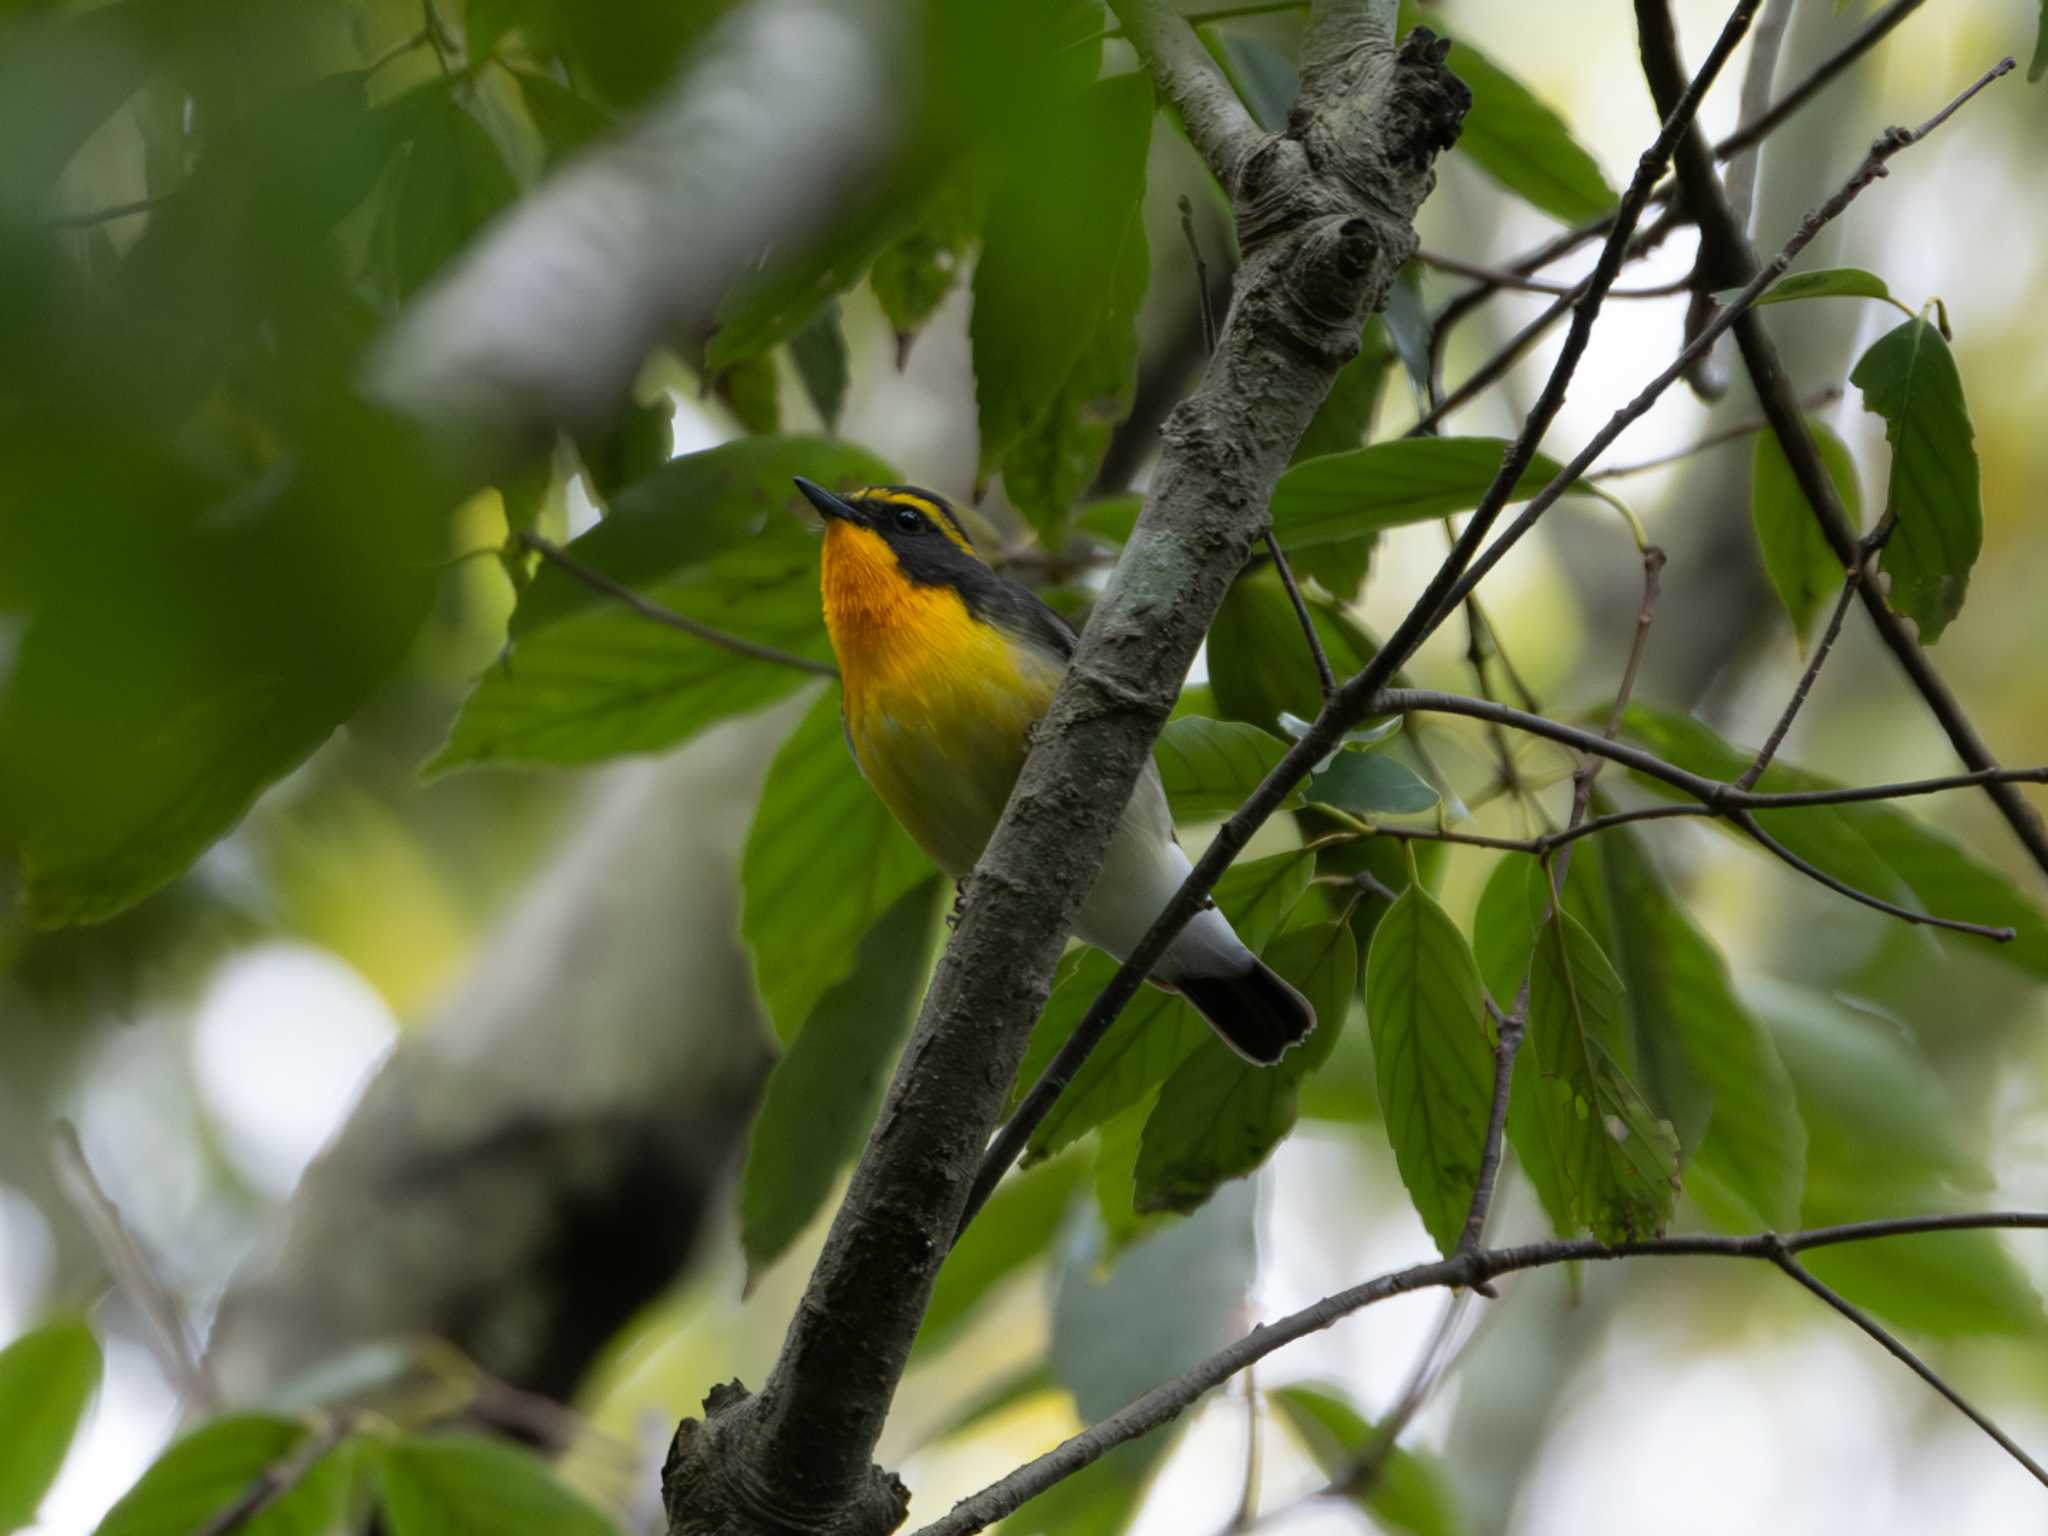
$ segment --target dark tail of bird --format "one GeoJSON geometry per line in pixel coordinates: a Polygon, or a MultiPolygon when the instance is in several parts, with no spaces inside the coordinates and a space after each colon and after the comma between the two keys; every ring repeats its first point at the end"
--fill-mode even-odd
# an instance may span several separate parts
{"type": "Polygon", "coordinates": [[[1288,1048],[1305,1038],[1316,1027],[1316,1012],[1304,996],[1261,961],[1254,959],[1251,970],[1235,977],[1178,975],[1171,984],[1205,1017],[1225,1043],[1247,1060],[1263,1066],[1277,1062],[1288,1048]]]}

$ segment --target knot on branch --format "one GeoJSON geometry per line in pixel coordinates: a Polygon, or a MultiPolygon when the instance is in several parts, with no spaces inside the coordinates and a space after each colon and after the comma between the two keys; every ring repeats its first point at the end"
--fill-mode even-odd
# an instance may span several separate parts
{"type": "Polygon", "coordinates": [[[1273,135],[1262,140],[1244,158],[1237,170],[1233,201],[1240,250],[1247,250],[1282,230],[1300,216],[1300,199],[1311,172],[1303,145],[1293,137],[1273,135]]]}
{"type": "Polygon", "coordinates": [[[1397,50],[1392,91],[1385,120],[1388,159],[1411,170],[1419,170],[1455,144],[1473,100],[1470,89],[1446,65],[1452,43],[1420,25],[1409,32],[1397,50]]]}
{"type": "Polygon", "coordinates": [[[713,1387],[703,1401],[704,1420],[684,1419],[678,1427],[662,1470],[663,1497],[671,1536],[727,1536],[736,1531],[772,1533],[776,1536],[887,1536],[906,1520],[911,1496],[899,1476],[872,1466],[862,1486],[826,1497],[799,1499],[786,1487],[765,1487],[751,1469],[742,1444],[760,1402],[737,1380],[713,1387]]]}

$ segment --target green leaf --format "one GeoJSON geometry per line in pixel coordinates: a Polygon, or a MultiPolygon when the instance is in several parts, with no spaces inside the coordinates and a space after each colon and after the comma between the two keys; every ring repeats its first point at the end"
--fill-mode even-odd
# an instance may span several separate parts
{"type": "MultiPolygon", "coordinates": [[[[1239,577],[1225,599],[1208,636],[1210,683],[1219,714],[1270,731],[1279,728],[1282,715],[1314,717],[1323,704],[1320,684],[1298,618],[1276,572],[1268,565],[1239,577]]],[[[1378,649],[1373,639],[1341,605],[1305,594],[1310,614],[1330,665],[1340,679],[1356,674],[1378,649]]]]}
{"type": "Polygon", "coordinates": [[[1822,297],[1856,297],[1895,302],[1882,278],[1866,270],[1848,267],[1813,269],[1783,277],[1754,301],[1755,307],[1782,302],[1822,297]]]}
{"type": "Polygon", "coordinates": [[[837,688],[824,691],[773,759],[742,857],[742,934],[753,956],[757,984],[779,1040],[791,1042],[826,990],[853,970],[859,940],[900,897],[930,877],[931,865],[864,780],[843,739],[837,688]]]}
{"type": "MultiPolygon", "coordinates": [[[[1752,459],[1751,515],[1767,575],[1787,611],[1802,648],[1813,619],[1839,596],[1846,575],[1796,480],[1774,432],[1757,432],[1752,459]]],[[[1838,435],[1817,419],[1807,418],[1807,426],[1853,528],[1861,529],[1861,495],[1853,456],[1838,435]]]]}
{"type": "MultiPolygon", "coordinates": [[[[241,1500],[260,1477],[293,1459],[312,1432],[304,1422],[270,1415],[244,1414],[215,1419],[170,1446],[106,1514],[94,1536],[192,1536],[241,1500]]],[[[340,1522],[352,1478],[351,1453],[346,1443],[318,1460],[292,1489],[236,1528],[250,1536],[324,1536],[340,1522]]]]}
{"type": "MultiPolygon", "coordinates": [[[[1208,1024],[1176,995],[1146,987],[1128,1004],[1031,1138],[1028,1156],[1034,1159],[1055,1153],[1098,1125],[1135,1104],[1166,1079],[1210,1032],[1208,1024]]],[[[1247,946],[1263,951],[1306,890],[1313,868],[1312,856],[1297,850],[1232,865],[1214,887],[1213,900],[1247,946]]],[[[1118,970],[1113,958],[1090,949],[1063,958],[1050,997],[1032,1035],[1018,1079],[1018,1094],[1028,1090],[1118,970]]]]}
{"type": "Polygon", "coordinates": [[[2041,13],[2035,48],[2028,68],[2027,79],[2031,84],[2048,76],[2048,0],[2042,0],[2041,13]]]}
{"type": "Polygon", "coordinates": [[[970,329],[977,385],[982,473],[998,465],[1016,441],[1047,414],[1102,321],[1143,184],[1152,113],[1150,77],[1129,73],[1106,80],[1046,112],[1029,154],[1015,157],[990,209],[973,283],[974,303],[970,329]]]}
{"type": "Polygon", "coordinates": [[[451,95],[443,96],[434,110],[424,113],[398,176],[396,202],[391,212],[390,251],[397,294],[409,298],[445,265],[491,217],[518,197],[518,186],[491,134],[451,95]]]}
{"type": "Polygon", "coordinates": [[[1488,993],[1502,1013],[1511,1012],[1530,966],[1537,934],[1549,914],[1548,877],[1541,862],[1512,852],[1499,859],[1482,891],[1473,920],[1475,962],[1488,993]]]}
{"type": "MultiPolygon", "coordinates": [[[[1266,732],[1240,722],[1187,716],[1169,721],[1154,746],[1154,756],[1175,818],[1186,823],[1228,816],[1241,805],[1285,755],[1288,744],[1266,732]]],[[[1297,790],[1283,804],[1291,806],[1301,801],[1297,790]]]]}
{"type": "Polygon", "coordinates": [[[736,360],[717,371],[714,377],[713,392],[728,408],[744,432],[758,436],[778,433],[781,420],[780,377],[772,352],[762,351],[736,360]]]}
{"type": "MultiPolygon", "coordinates": [[[[1366,323],[1359,353],[1338,372],[1325,399],[1297,445],[1290,463],[1360,448],[1369,436],[1395,353],[1384,317],[1375,314],[1366,323]]],[[[1318,580],[1334,596],[1347,601],[1355,596],[1369,567],[1376,539],[1370,538],[1311,546],[1288,554],[1298,578],[1318,580]]]]}
{"type": "Polygon", "coordinates": [[[1392,815],[1414,814],[1435,808],[1439,799],[1437,792],[1401,763],[1382,753],[1344,749],[1336,753],[1326,768],[1310,777],[1307,794],[1310,801],[1363,815],[1387,814],[1392,815]]]}
{"type": "Polygon", "coordinates": [[[770,1074],[750,1132],[741,1188],[741,1238],[750,1287],[816,1216],[845,1166],[858,1151],[879,1104],[887,1076],[914,1019],[930,962],[945,882],[934,874],[896,900],[858,943],[851,972],[821,995],[791,1046],[770,1074]]]}
{"type": "Polygon", "coordinates": [[[383,1508],[394,1536],[618,1536],[613,1521],[558,1480],[533,1452],[502,1442],[469,1435],[414,1436],[389,1447],[380,1461],[383,1508]]]}
{"type": "MultiPolygon", "coordinates": [[[[544,148],[545,163],[550,169],[588,143],[610,132],[614,125],[613,116],[581,94],[546,75],[531,70],[517,69],[511,71],[544,148]]],[[[469,10],[474,19],[477,7],[474,3],[469,10]]]]}
{"type": "Polygon", "coordinates": [[[713,377],[761,355],[797,334],[815,315],[822,304],[852,287],[908,222],[917,219],[931,194],[906,190],[891,184],[813,243],[791,256],[741,280],[720,302],[714,316],[716,327],[705,347],[704,367],[713,377]]]}
{"type": "MultiPolygon", "coordinates": [[[[1360,1503],[1382,1527],[1414,1536],[1455,1536],[1468,1528],[1459,1512],[1449,1475],[1436,1458],[1395,1446],[1389,1450],[1376,1483],[1360,1503]]],[[[1372,1442],[1376,1429],[1356,1410],[1340,1387],[1328,1384],[1292,1385],[1266,1393],[1267,1401],[1282,1415],[1327,1478],[1348,1476],[1372,1442]]]]}
{"type": "Polygon", "coordinates": [[[1886,511],[1898,521],[1879,561],[1889,578],[1888,605],[1916,621],[1923,643],[1933,644],[1962,608],[1971,568],[1982,546],[1982,518],[1978,467],[1972,428],[1954,358],[1939,329],[1915,317],[1872,343],[1849,376],[1863,392],[1866,409],[1883,416],[1892,452],[1886,511]]]}
{"type": "Polygon", "coordinates": [[[1055,1158],[1009,1176],[1000,1183],[983,1210],[945,1257],[913,1349],[913,1358],[938,1352],[953,1340],[974,1311],[1003,1280],[1047,1253],[1088,1173],[1087,1160],[1078,1154],[1055,1158]]]}
{"type": "Polygon", "coordinates": [[[882,309],[898,338],[900,359],[910,340],[925,324],[951,291],[986,217],[989,198],[988,176],[971,163],[943,185],[916,227],[875,257],[868,280],[882,309]]]}
{"type": "Polygon", "coordinates": [[[1097,474],[1117,424],[1128,414],[1133,396],[1138,355],[1137,317],[1149,276],[1149,259],[1142,218],[1134,205],[1128,217],[1109,290],[1094,331],[1068,377],[1038,421],[1013,442],[1001,461],[1005,493],[1050,549],[1062,544],[1070,512],[1097,474]]]}
{"type": "MultiPolygon", "coordinates": [[[[1759,1013],[1768,1019],[1797,1091],[1809,1139],[1802,1226],[1982,1208],[1993,1182],[1937,1072],[1896,1027],[1795,988],[1757,985],[1745,990],[1759,1013]]],[[[1814,1273],[1853,1301],[1902,1326],[1938,1336],[2041,1334],[2043,1323],[2040,1299],[1996,1232],[1963,1230],[1813,1250],[1802,1257],[1814,1273]]]]}
{"type": "Polygon", "coordinates": [[[1143,1500],[1151,1478],[1171,1441],[1166,1437],[1157,1436],[1123,1444],[1028,1502],[1001,1525],[1005,1536],[1118,1536],[1130,1526],[1143,1500]]]}
{"type": "Polygon", "coordinates": [[[7,1429],[0,1441],[0,1533],[34,1523],[39,1506],[58,1473],[101,1376],[102,1360],[98,1343],[83,1322],[67,1321],[48,1324],[19,1338],[0,1351],[0,1421],[7,1429]]]}
{"type": "MultiPolygon", "coordinates": [[[[1569,225],[1606,213],[1618,202],[1618,195],[1607,182],[1596,160],[1575,140],[1562,117],[1466,41],[1455,39],[1448,66],[1472,91],[1472,103],[1459,134],[1457,148],[1496,181],[1538,209],[1569,225]]],[[[1418,14],[1411,0],[1402,6],[1402,33],[1414,25],[1418,14]]]]}
{"type": "Polygon", "coordinates": [[[1668,1223],[1677,1187],[1679,1145],[1670,1124],[1656,1117],[1626,1074],[1621,982],[1589,931],[1568,913],[1556,913],[1538,934],[1531,979],[1527,1041],[1518,1059],[1510,1099],[1510,1127],[1518,1153],[1559,1233],[1584,1230],[1609,1243],[1654,1235],[1668,1223]]]}
{"type": "Polygon", "coordinates": [[[1266,947],[1266,963],[1310,999],[1319,1021],[1308,1039],[1271,1067],[1246,1063],[1213,1035],[1202,1040],[1165,1081],[1145,1125],[1134,1173],[1134,1209],[1141,1214],[1164,1210],[1191,1212],[1210,1199],[1220,1183],[1247,1175],[1261,1165],[1297,1121],[1297,1085],[1327,1061],[1340,1036],[1357,979],[1357,947],[1348,925],[1333,921],[1289,930],[1266,947]]]}
{"type": "Polygon", "coordinates": [[[1425,1226],[1443,1254],[1449,1257],[1461,1237],[1476,1185],[1493,1096],[1493,1056],[1478,970],[1462,931],[1426,891],[1411,884],[1380,920],[1370,951],[1365,978],[1366,1015],[1373,1043],[1378,1100],[1402,1179],[1425,1226]]]}
{"type": "Polygon", "coordinates": [[[839,303],[835,299],[823,306],[813,320],[794,336],[790,343],[791,355],[808,396],[827,429],[835,431],[849,382],[849,362],[839,303]]]}
{"type": "Polygon", "coordinates": [[[1196,29],[1199,37],[1257,123],[1269,133],[1281,133],[1286,129],[1289,113],[1299,89],[1298,75],[1288,57],[1257,39],[1204,24],[1196,29]]]}
{"type": "MultiPolygon", "coordinates": [[[[627,487],[658,473],[673,458],[673,401],[664,395],[647,404],[630,403],[604,431],[576,433],[574,443],[594,497],[606,506],[627,487]]],[[[508,525],[530,531],[534,518],[517,516],[510,508],[508,496],[508,525]]],[[[532,493],[535,503],[546,488],[544,468],[537,477],[541,483],[532,493]]]]}
{"type": "MultiPolygon", "coordinates": [[[[1383,530],[1475,509],[1500,469],[1509,444],[1503,439],[1474,437],[1404,438],[1298,462],[1281,476],[1270,499],[1274,533],[1289,550],[1371,536],[1383,530]]],[[[1519,478],[1509,500],[1528,500],[1563,470],[1561,465],[1539,453],[1519,478]]]]}
{"type": "MultiPolygon", "coordinates": [[[[2039,978],[2048,978],[2048,918],[2006,878],[1952,841],[1945,833],[1892,804],[1873,802],[1759,812],[1758,819],[1771,833],[1813,863],[1851,883],[1943,916],[2013,928],[2015,939],[2003,945],[1952,934],[1936,935],[1936,943],[1958,945],[2039,978]]],[[[1625,717],[1625,733],[1677,766],[1723,781],[1737,778],[1754,756],[1723,741],[1697,720],[1637,705],[1625,717]]],[[[1797,792],[1841,787],[1835,781],[1779,761],[1772,764],[1755,786],[1761,792],[1797,792]]],[[[1670,799],[1680,794],[1668,786],[1645,784],[1670,799]]]]}

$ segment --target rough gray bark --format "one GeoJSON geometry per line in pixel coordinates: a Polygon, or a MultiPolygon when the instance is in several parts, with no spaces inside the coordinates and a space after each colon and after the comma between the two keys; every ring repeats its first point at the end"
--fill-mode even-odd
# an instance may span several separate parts
{"type": "Polygon", "coordinates": [[[1080,900],[1091,884],[1116,819],[1225,592],[1266,523],[1268,494],[1336,372],[1356,351],[1363,323],[1415,246],[1411,219],[1434,183],[1434,157],[1454,139],[1468,98],[1425,31],[1394,47],[1391,4],[1317,4],[1304,48],[1303,93],[1283,134],[1259,132],[1183,23],[1148,0],[1117,0],[1114,10],[1235,205],[1242,258],[1235,299],[1201,386],[1167,420],[1163,456],[1141,518],[1086,632],[995,837],[970,882],[966,906],[773,1373],[758,1396],[732,1384],[707,1399],[705,1419],[680,1426],[663,1482],[674,1536],[753,1536],[790,1531],[877,1536],[904,1519],[908,1492],[870,1459],[930,1293],[1080,900]]]}
{"type": "Polygon", "coordinates": [[[572,825],[563,855],[480,954],[468,982],[385,1064],[337,1140],[305,1176],[275,1253],[251,1265],[222,1303],[209,1357],[234,1397],[247,1397],[329,1357],[374,1341],[430,1336],[450,1339],[493,1375],[530,1391],[566,1398],[598,1350],[633,1313],[676,1279],[722,1189],[771,1057],[736,934],[738,820],[703,818],[703,804],[730,804],[754,793],[784,711],[717,734],[674,758],[604,775],[595,812],[572,825]]]}

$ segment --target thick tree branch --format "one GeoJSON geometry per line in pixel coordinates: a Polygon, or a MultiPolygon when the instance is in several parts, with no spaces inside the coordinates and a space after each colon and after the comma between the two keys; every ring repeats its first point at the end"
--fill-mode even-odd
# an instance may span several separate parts
{"type": "Polygon", "coordinates": [[[1340,60],[1305,59],[1307,86],[1284,135],[1257,135],[1185,25],[1152,0],[1122,0],[1117,15],[1235,201],[1243,261],[1232,306],[1199,389],[1166,423],[1164,452],[1143,513],[1083,636],[997,832],[971,879],[963,912],[774,1370],[758,1396],[724,1388],[678,1433],[664,1481],[674,1533],[785,1531],[877,1536],[903,1518],[906,1494],[869,1461],[982,1150],[999,1114],[1073,917],[1208,625],[1264,524],[1266,497],[1337,371],[1355,352],[1363,322],[1414,247],[1412,216],[1433,183],[1433,157],[1453,139],[1467,99],[1426,31],[1400,48],[1366,39],[1340,60]]]}
{"type": "MultiPolygon", "coordinates": [[[[1713,1257],[1761,1260],[1783,1268],[1792,1255],[1816,1248],[1930,1232],[1995,1229],[2048,1229],[2048,1212],[1995,1212],[1873,1221],[1785,1234],[1767,1232],[1744,1236],[1670,1236],[1609,1247],[1590,1239],[1560,1240],[1500,1249],[1483,1249],[1379,1276],[1264,1326],[954,1507],[946,1517],[920,1529],[914,1536],[971,1536],[1114,1449],[1172,1421],[1209,1391],[1255,1362],[1368,1306],[1404,1294],[1441,1287],[1470,1288],[1503,1275],[1574,1262],[1656,1257],[1713,1257]]],[[[1828,1292],[1822,1297],[1915,1369],[2046,1484],[2048,1474],[1855,1306],[1828,1292]]]]}

